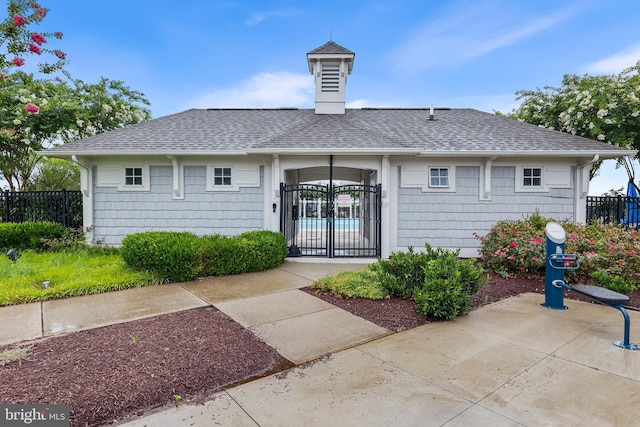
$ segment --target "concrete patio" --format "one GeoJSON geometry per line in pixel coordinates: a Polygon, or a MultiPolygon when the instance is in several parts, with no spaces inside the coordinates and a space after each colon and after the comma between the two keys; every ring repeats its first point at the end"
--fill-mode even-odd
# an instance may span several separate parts
{"type": "MultiPolygon", "coordinates": [[[[634,425],[639,422],[640,394],[640,351],[623,350],[611,344],[623,336],[623,319],[619,312],[605,306],[565,300],[568,310],[552,310],[539,306],[545,296],[538,294],[524,294],[485,307],[453,321],[432,323],[399,333],[392,333],[299,290],[320,277],[349,269],[363,268],[364,264],[331,264],[287,261],[279,268],[267,272],[220,278],[211,278],[188,283],[140,289],[0,309],[0,342],[5,343],[87,328],[194,307],[212,305],[251,330],[297,365],[294,369],[217,392],[203,404],[170,405],[120,423],[127,426],[275,426],[351,425],[356,426],[470,426],[545,426],[556,425],[605,426],[634,425]]],[[[640,312],[631,312],[631,342],[640,342],[640,312]]]]}

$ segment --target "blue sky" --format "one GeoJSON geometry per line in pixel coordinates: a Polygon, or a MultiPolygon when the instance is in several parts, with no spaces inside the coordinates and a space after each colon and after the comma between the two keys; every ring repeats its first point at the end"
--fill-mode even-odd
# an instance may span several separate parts
{"type": "MultiPolygon", "coordinates": [[[[331,39],[356,53],[353,71],[346,88],[347,107],[425,107],[432,103],[439,107],[468,107],[490,112],[497,110],[507,112],[517,106],[515,91],[560,84],[563,74],[614,74],[640,60],[640,2],[636,0],[538,0],[436,1],[416,0],[310,1],[154,0],[111,0],[107,2],[41,0],[42,6],[50,9],[41,30],[64,32],[64,38],[47,47],[65,50],[72,76],[94,83],[101,77],[124,81],[129,87],[143,92],[150,101],[153,118],[193,108],[222,107],[313,107],[313,80],[307,69],[306,53],[331,39]]],[[[627,187],[624,169],[616,170],[609,165],[591,184],[591,195],[598,195],[611,188],[627,187]]]]}

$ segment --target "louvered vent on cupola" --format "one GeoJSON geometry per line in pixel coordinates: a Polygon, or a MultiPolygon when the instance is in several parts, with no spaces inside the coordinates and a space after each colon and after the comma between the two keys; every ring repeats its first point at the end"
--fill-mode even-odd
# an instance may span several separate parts
{"type": "Polygon", "coordinates": [[[340,63],[321,63],[321,92],[340,92],[340,63]]]}
{"type": "Polygon", "coordinates": [[[353,67],[354,53],[331,41],[307,54],[308,64],[310,73],[315,77],[316,90],[315,109],[316,114],[345,114],[345,87],[347,79],[347,75],[351,73],[353,67]]]}

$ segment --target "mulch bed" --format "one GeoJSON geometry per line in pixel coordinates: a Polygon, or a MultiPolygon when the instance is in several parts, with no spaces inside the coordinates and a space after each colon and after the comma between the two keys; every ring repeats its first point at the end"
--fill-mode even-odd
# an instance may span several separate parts
{"type": "MultiPolygon", "coordinates": [[[[292,367],[291,363],[249,331],[224,314],[212,308],[200,308],[126,323],[37,340],[26,359],[0,366],[0,394],[2,403],[17,404],[70,404],[70,425],[78,426],[103,424],[177,401],[202,401],[212,393],[227,386],[292,367]]],[[[4,346],[1,351],[16,346],[4,346]]]]}
{"type": "MultiPolygon", "coordinates": [[[[248,380],[289,369],[293,365],[249,331],[215,308],[200,308],[116,325],[0,347],[0,352],[29,344],[34,345],[26,358],[0,367],[0,393],[2,404],[69,404],[71,426],[103,425],[165,405],[175,404],[175,396],[180,396],[182,402],[201,402],[213,393],[248,380]]],[[[400,331],[433,321],[416,314],[413,302],[397,298],[378,300],[338,298],[331,294],[308,288],[303,290],[389,330],[400,331]]],[[[472,304],[474,308],[525,292],[544,293],[544,278],[523,279],[492,276],[489,282],[474,298],[472,304]]],[[[631,294],[633,306],[640,307],[640,291],[631,294]]],[[[585,299],[573,292],[566,297],[585,299]]]]}

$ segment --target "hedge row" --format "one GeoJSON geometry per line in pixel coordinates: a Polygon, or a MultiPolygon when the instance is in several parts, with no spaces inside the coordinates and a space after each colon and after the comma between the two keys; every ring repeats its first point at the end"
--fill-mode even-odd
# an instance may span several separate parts
{"type": "Polygon", "coordinates": [[[60,224],[49,222],[25,222],[23,223],[0,223],[0,249],[7,252],[9,249],[24,250],[32,249],[37,250],[48,249],[47,241],[60,239],[67,234],[67,228],[60,224]]]}
{"type": "Polygon", "coordinates": [[[251,231],[232,237],[218,235],[199,237],[191,233],[183,232],[156,231],[130,234],[123,241],[119,252],[127,265],[139,269],[152,271],[163,279],[176,282],[192,280],[200,276],[218,276],[266,270],[280,265],[287,255],[287,247],[285,238],[281,233],[266,231],[251,231]]]}

